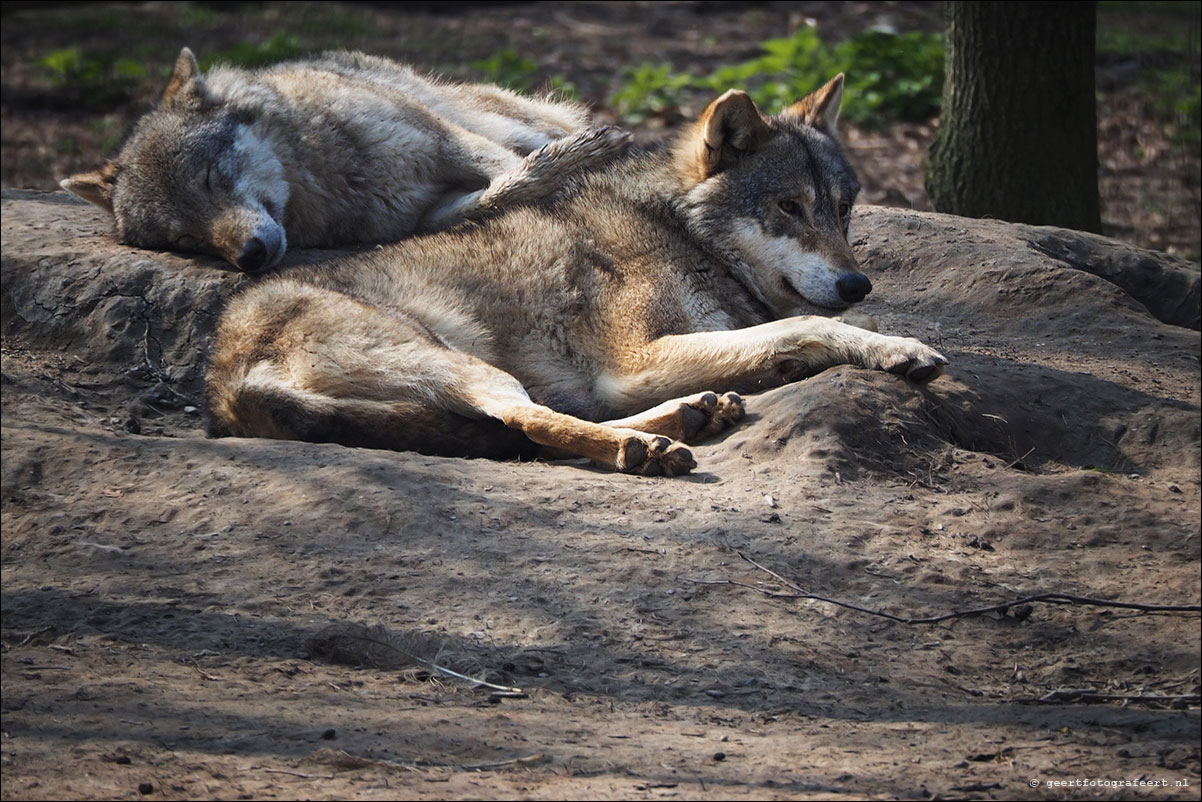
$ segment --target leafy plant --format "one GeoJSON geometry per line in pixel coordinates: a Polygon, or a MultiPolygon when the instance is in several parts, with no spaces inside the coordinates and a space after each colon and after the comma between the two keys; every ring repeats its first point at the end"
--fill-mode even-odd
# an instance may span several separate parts
{"type": "Polygon", "coordinates": [[[1189,2],[1102,2],[1098,7],[1097,51],[1099,55],[1112,61],[1118,59],[1137,68],[1132,89],[1149,98],[1161,123],[1176,145],[1196,150],[1202,143],[1202,93],[1198,67],[1198,54],[1202,44],[1202,31],[1197,21],[1202,4],[1194,0],[1189,2]]]}
{"type": "Polygon", "coordinates": [[[611,95],[610,102],[627,121],[640,122],[651,116],[677,106],[679,93],[694,82],[688,75],[673,75],[670,63],[653,65],[649,64],[626,68],[623,86],[611,95]]]}
{"type": "Polygon", "coordinates": [[[644,65],[627,70],[624,83],[609,99],[625,118],[634,122],[679,104],[682,93],[703,91],[715,95],[731,88],[745,89],[766,112],[775,113],[817,88],[839,72],[846,73],[843,117],[859,123],[899,119],[922,120],[938,113],[944,73],[944,47],[940,36],[933,34],[866,31],[832,47],[822,41],[813,27],[802,27],[790,36],[761,43],[762,55],[750,61],[718,68],[710,75],[698,78],[673,72],[668,64],[644,65]]]}
{"type": "Polygon", "coordinates": [[[249,67],[265,65],[297,57],[304,52],[297,38],[280,32],[259,43],[242,42],[228,49],[208,54],[201,62],[201,70],[207,70],[213,63],[223,63],[239,66],[249,67]]]}
{"type": "Polygon", "coordinates": [[[485,59],[470,63],[471,69],[480,76],[481,80],[492,82],[516,91],[529,92],[533,90],[539,68],[537,63],[520,55],[511,48],[506,48],[485,59]]]}
{"type": "Polygon", "coordinates": [[[57,86],[70,86],[108,84],[133,84],[145,77],[147,72],[144,66],[134,59],[107,54],[102,55],[84,54],[77,46],[51,51],[36,62],[57,86]]]}

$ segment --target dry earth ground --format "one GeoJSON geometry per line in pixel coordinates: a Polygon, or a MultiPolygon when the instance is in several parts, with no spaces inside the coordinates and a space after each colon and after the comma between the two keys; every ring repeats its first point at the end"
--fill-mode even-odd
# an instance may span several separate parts
{"type": "Polygon", "coordinates": [[[848,366],[749,399],[750,419],[717,442],[697,448],[698,472],[675,480],[610,475],[576,463],[494,463],[266,440],[205,440],[197,417],[203,349],[222,297],[244,280],[214,263],[114,246],[99,212],[63,194],[5,191],[3,205],[3,798],[117,798],[1058,798],[1199,798],[1199,615],[1042,604],[936,624],[906,625],[822,602],[765,596],[788,588],[739,553],[815,594],[909,617],[969,609],[1046,591],[1138,603],[1199,603],[1199,277],[1197,267],[1081,234],[869,207],[857,213],[857,252],[877,285],[867,306],[885,330],[926,338],[952,358],[951,370],[927,388],[848,366]],[[526,694],[515,698],[401,668],[395,652],[329,637],[329,627],[383,626],[393,644],[526,694]],[[1046,782],[1168,782],[1167,786],[1047,787],[1046,782]]]}

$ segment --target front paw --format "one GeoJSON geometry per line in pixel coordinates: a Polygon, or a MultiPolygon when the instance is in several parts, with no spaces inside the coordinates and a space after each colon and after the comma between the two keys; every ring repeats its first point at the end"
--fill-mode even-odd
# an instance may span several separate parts
{"type": "Polygon", "coordinates": [[[943,373],[943,366],[948,365],[948,359],[938,352],[914,338],[886,337],[886,342],[880,349],[879,358],[875,367],[888,372],[904,376],[910,380],[921,384],[930,382],[943,373]]]}

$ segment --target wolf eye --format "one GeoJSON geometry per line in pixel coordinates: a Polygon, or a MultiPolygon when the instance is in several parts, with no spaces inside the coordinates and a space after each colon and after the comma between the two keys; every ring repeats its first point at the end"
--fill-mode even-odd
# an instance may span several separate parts
{"type": "Polygon", "coordinates": [[[801,217],[803,213],[801,206],[796,201],[789,199],[779,201],[778,205],[781,211],[788,215],[795,217],[801,217]]]}
{"type": "Polygon", "coordinates": [[[213,190],[212,183],[213,165],[208,165],[205,176],[205,189],[209,191],[213,190]]]}

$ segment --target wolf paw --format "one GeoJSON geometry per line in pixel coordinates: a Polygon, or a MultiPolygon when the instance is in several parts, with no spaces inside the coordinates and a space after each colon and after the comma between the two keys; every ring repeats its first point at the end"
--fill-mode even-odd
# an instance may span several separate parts
{"type": "Polygon", "coordinates": [[[694,443],[725,430],[744,416],[744,407],[742,398],[734,393],[726,393],[720,396],[712,392],[706,392],[694,397],[681,399],[680,415],[682,434],[680,439],[688,443],[694,443]]]}
{"type": "Polygon", "coordinates": [[[647,476],[674,476],[687,473],[697,466],[690,451],[682,444],[661,436],[644,434],[632,431],[621,443],[616,466],[619,471],[647,476]]]}
{"type": "Polygon", "coordinates": [[[879,367],[888,372],[904,376],[908,379],[917,383],[927,383],[941,375],[944,365],[948,364],[947,358],[928,346],[913,338],[890,337],[888,345],[883,351],[879,367]]]}

